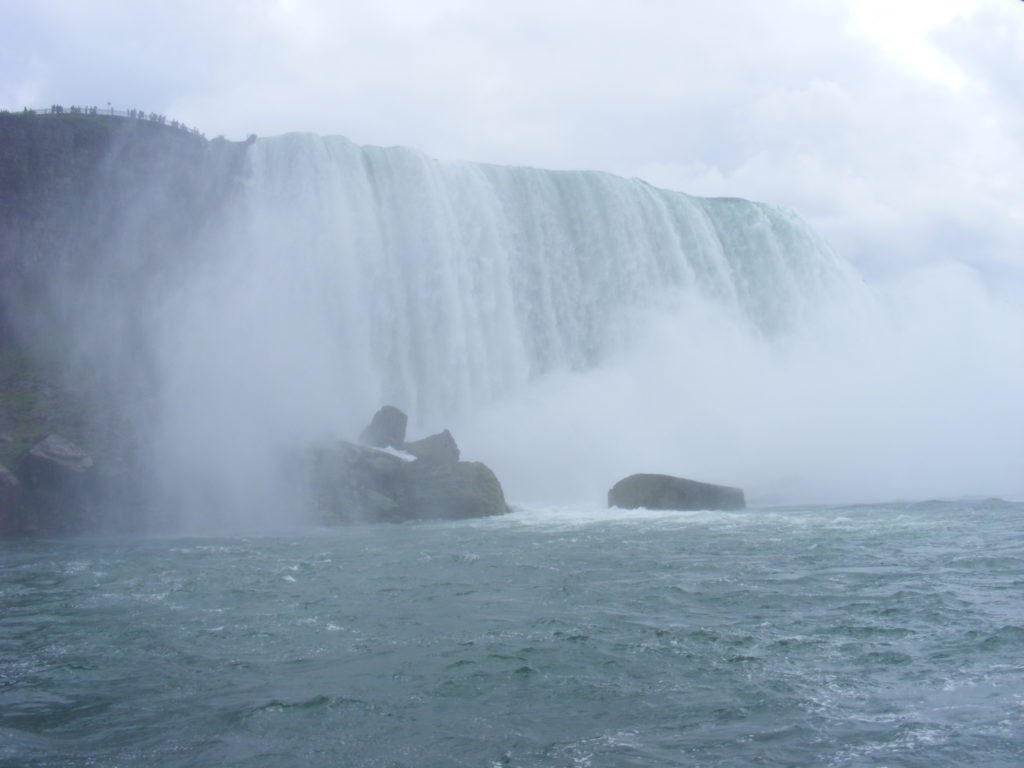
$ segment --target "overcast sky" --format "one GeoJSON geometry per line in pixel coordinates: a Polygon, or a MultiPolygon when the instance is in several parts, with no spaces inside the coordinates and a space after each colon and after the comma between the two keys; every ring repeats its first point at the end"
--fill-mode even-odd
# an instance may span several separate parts
{"type": "Polygon", "coordinates": [[[142,108],[230,138],[298,131],[345,135],[359,143],[412,146],[440,158],[564,168],[600,169],[696,194],[744,196],[795,208],[868,275],[884,277],[927,262],[955,260],[973,264],[995,285],[1019,280],[1024,268],[1024,3],[1019,0],[384,0],[164,0],[0,0],[0,106],[9,109],[58,103],[142,108]]]}

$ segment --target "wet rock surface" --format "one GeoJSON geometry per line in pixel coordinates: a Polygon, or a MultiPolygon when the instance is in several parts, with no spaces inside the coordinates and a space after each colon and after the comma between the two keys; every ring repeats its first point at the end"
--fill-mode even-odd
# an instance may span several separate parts
{"type": "Polygon", "coordinates": [[[459,462],[460,451],[451,433],[446,428],[444,431],[413,442],[405,442],[403,450],[421,460],[432,463],[445,464],[459,462]]]}
{"type": "Polygon", "coordinates": [[[621,480],[608,492],[608,506],[628,509],[639,508],[663,510],[733,510],[746,508],[743,489],[696,481],[674,476],[657,474],[635,474],[621,480]]]}
{"type": "Polygon", "coordinates": [[[460,451],[454,438],[448,430],[411,442],[404,441],[407,415],[391,405],[377,411],[359,441],[401,450],[413,459],[404,458],[374,447],[342,441],[313,450],[311,465],[311,485],[314,500],[322,522],[399,522],[416,520],[460,519],[504,514],[508,509],[500,483],[492,471],[484,463],[459,461],[460,451]]]}
{"type": "Polygon", "coordinates": [[[404,443],[408,418],[406,414],[397,408],[387,404],[375,413],[370,423],[360,434],[359,442],[370,447],[389,447],[401,449],[404,443]]]}

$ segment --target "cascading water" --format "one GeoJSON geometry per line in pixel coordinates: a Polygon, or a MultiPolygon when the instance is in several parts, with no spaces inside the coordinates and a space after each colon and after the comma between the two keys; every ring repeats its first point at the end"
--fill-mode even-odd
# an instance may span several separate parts
{"type": "Polygon", "coordinates": [[[377,394],[411,408],[421,419],[450,418],[553,368],[590,368],[630,335],[622,314],[637,308],[675,302],[680,292],[692,291],[717,301],[737,317],[771,334],[799,323],[803,314],[837,292],[848,292],[856,279],[850,269],[794,215],[765,205],[730,199],[703,200],[600,173],[554,172],[463,163],[446,165],[406,149],[360,148],[343,139],[293,135],[255,145],[250,206],[254,243],[243,257],[250,268],[268,269],[281,284],[296,284],[296,303],[314,302],[323,322],[334,323],[347,348],[362,356],[360,374],[376,383],[377,394]],[[302,278],[322,286],[323,293],[311,295],[302,278]]]}
{"type": "Polygon", "coordinates": [[[176,487],[183,477],[205,476],[188,486],[230,490],[217,504],[252,506],[254,498],[270,498],[282,451],[328,434],[353,435],[378,405],[391,402],[409,411],[417,429],[460,426],[481,459],[492,449],[472,427],[482,410],[526,390],[545,376],[591,371],[635,345],[652,312],[673,313],[681,307],[713,307],[730,326],[770,343],[819,315],[822,307],[861,291],[855,273],[793,214],[767,205],[732,199],[700,199],[601,173],[561,172],[436,161],[408,149],[360,148],[345,139],[296,134],[257,142],[250,150],[250,176],[214,258],[206,260],[170,294],[159,339],[163,454],[176,487]]]}
{"type": "Polygon", "coordinates": [[[702,199],[605,174],[438,162],[409,149],[358,147],[345,139],[296,134],[258,141],[217,164],[194,152],[192,175],[221,181],[176,181],[177,185],[232,190],[193,232],[173,224],[182,211],[168,211],[166,230],[180,238],[140,262],[149,220],[162,214],[163,180],[175,168],[173,147],[159,173],[144,177],[146,194],[121,190],[105,219],[132,224],[65,284],[74,343],[107,381],[100,396],[131,415],[157,503],[176,525],[275,523],[300,517],[301,497],[287,459],[318,440],[355,436],[376,408],[388,402],[408,411],[413,435],[451,427],[467,458],[489,462],[514,503],[598,502],[614,481],[636,471],[664,472],[745,487],[753,502],[872,500],[971,493],[1020,494],[1024,327],[1019,309],[991,298],[974,272],[950,264],[919,272],[899,286],[870,287],[792,212],[739,199],[702,199]],[[133,263],[131,293],[115,292],[133,263]]]}

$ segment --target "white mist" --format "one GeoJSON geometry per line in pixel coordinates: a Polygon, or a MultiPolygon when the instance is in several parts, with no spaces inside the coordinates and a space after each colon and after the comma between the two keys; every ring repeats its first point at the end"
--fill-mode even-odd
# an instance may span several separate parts
{"type": "Polygon", "coordinates": [[[736,200],[705,200],[598,173],[567,173],[434,161],[408,149],[360,148],[344,139],[291,135],[257,142],[250,149],[250,174],[234,209],[204,241],[204,253],[154,292],[148,317],[140,320],[155,362],[150,445],[159,504],[178,525],[272,525],[297,516],[303,499],[288,459],[317,440],[354,437],[376,408],[388,402],[408,411],[415,434],[451,427],[467,458],[492,464],[512,502],[596,501],[620,477],[639,471],[664,472],[745,487],[753,503],[855,501],[975,494],[1022,494],[1024,329],[1020,307],[990,297],[974,273],[954,265],[922,270],[901,284],[870,287],[793,214],[766,205],[736,200]]]}

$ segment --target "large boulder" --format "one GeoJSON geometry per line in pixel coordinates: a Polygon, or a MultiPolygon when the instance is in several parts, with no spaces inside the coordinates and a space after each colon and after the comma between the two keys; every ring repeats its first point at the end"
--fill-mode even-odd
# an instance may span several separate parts
{"type": "Polygon", "coordinates": [[[367,446],[380,448],[387,447],[401,449],[404,444],[408,418],[406,414],[394,406],[386,405],[377,411],[372,418],[370,423],[360,435],[359,442],[367,446]]]}
{"type": "Polygon", "coordinates": [[[734,510],[746,508],[743,489],[712,484],[662,474],[634,474],[616,483],[608,494],[608,505],[627,509],[640,508],[663,510],[734,510]]]}
{"type": "Polygon", "coordinates": [[[334,445],[321,448],[313,452],[311,467],[312,492],[323,522],[373,522],[398,521],[396,496],[398,492],[399,472],[406,461],[386,452],[342,441],[334,445]]]}
{"type": "Polygon", "coordinates": [[[4,466],[0,464],[0,536],[8,536],[17,534],[21,532],[21,484],[15,475],[4,466]]]}
{"type": "Polygon", "coordinates": [[[44,535],[59,535],[82,532],[93,527],[95,522],[91,517],[95,511],[96,477],[93,458],[78,445],[56,434],[51,434],[38,442],[23,454],[19,462],[18,473],[22,486],[22,532],[44,535]]]}
{"type": "Polygon", "coordinates": [[[19,464],[19,475],[28,491],[55,491],[63,493],[80,490],[88,481],[92,474],[93,460],[89,454],[76,444],[56,434],[51,434],[36,443],[22,455],[19,464]]]}
{"type": "Polygon", "coordinates": [[[311,466],[312,493],[322,521],[326,523],[383,522],[435,519],[458,519],[502,514],[508,511],[500,484],[490,469],[481,463],[428,461],[420,459],[407,461],[388,452],[344,442],[314,451],[311,466]]]}
{"type": "Polygon", "coordinates": [[[403,450],[420,460],[431,463],[441,463],[445,464],[458,462],[460,454],[459,448],[450,432],[447,429],[440,433],[428,436],[420,440],[404,443],[403,450]]]}
{"type": "Polygon", "coordinates": [[[500,515],[508,511],[502,489],[495,475],[485,464],[478,462],[439,463],[417,460],[403,465],[399,473],[401,481],[397,498],[399,515],[404,519],[459,519],[500,515]]]}

